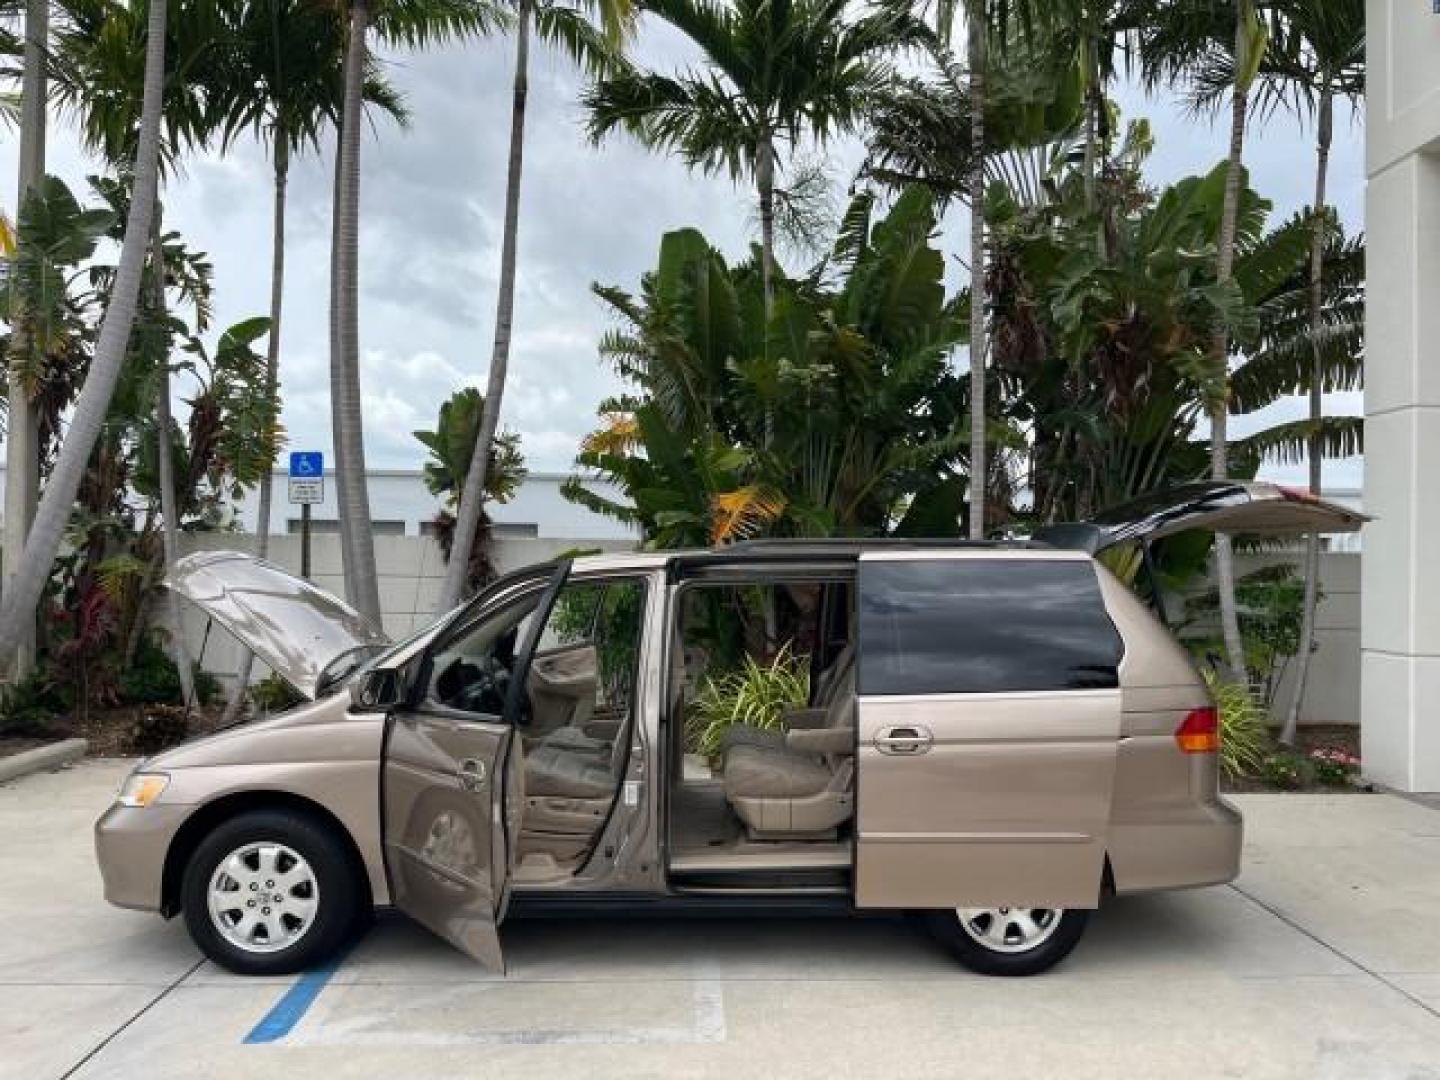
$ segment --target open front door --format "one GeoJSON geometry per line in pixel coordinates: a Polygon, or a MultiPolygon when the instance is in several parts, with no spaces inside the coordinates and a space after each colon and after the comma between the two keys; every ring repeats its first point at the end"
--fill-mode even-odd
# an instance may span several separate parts
{"type": "Polygon", "coordinates": [[[1101,892],[1121,716],[1118,670],[1122,645],[1105,609],[1093,560],[1067,553],[1031,551],[1020,557],[976,549],[970,551],[865,553],[860,560],[855,894],[857,906],[922,909],[1016,907],[1096,908],[1101,892]]]}
{"type": "Polygon", "coordinates": [[[426,657],[411,704],[395,710],[390,716],[382,768],[383,837],[394,905],[489,968],[504,970],[497,930],[507,906],[524,801],[524,750],[514,722],[527,705],[525,687],[539,635],[570,568],[567,562],[536,578],[534,588],[519,588],[514,598],[457,625],[426,657]]]}

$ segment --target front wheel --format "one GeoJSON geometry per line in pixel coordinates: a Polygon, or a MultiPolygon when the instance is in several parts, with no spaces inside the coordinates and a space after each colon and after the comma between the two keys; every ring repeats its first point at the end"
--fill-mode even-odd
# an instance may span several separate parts
{"type": "Polygon", "coordinates": [[[1014,907],[954,909],[926,913],[926,922],[933,934],[952,951],[965,966],[978,973],[989,975],[1026,976],[1044,972],[1065,958],[1073,949],[1083,934],[1089,915],[1088,910],[1014,907]]]}
{"type": "Polygon", "coordinates": [[[187,865],[182,882],[182,910],[191,937],[209,959],[238,974],[268,975],[292,973],[330,958],[358,926],[366,892],[342,842],[324,825],[303,814],[277,809],[242,814],[220,824],[198,844],[187,865]]]}

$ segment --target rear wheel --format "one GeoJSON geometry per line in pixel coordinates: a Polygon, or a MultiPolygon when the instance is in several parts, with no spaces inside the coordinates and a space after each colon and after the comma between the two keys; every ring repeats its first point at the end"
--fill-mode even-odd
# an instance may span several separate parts
{"type": "Polygon", "coordinates": [[[291,973],[323,961],[335,953],[359,925],[366,893],[344,843],[329,828],[305,815],[284,809],[245,813],[222,823],[199,843],[188,862],[182,883],[182,910],[191,937],[209,959],[236,973],[261,975],[291,973]]]}
{"type": "Polygon", "coordinates": [[[1088,920],[1089,912],[1081,909],[1003,907],[954,909],[927,913],[926,921],[933,934],[951,950],[964,965],[980,974],[1018,976],[1038,974],[1049,969],[1067,956],[1079,941],[1088,920]]]}

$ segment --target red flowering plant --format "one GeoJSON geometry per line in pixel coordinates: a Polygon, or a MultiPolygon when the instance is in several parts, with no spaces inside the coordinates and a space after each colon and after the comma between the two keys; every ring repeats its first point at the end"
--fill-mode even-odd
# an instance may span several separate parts
{"type": "Polygon", "coordinates": [[[1308,756],[1317,782],[1329,786],[1345,786],[1351,783],[1361,764],[1360,758],[1339,747],[1318,747],[1310,751],[1308,756]]]}

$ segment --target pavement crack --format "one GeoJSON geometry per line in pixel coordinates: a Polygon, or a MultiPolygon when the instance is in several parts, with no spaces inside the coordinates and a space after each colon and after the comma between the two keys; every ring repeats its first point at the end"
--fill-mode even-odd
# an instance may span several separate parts
{"type": "Polygon", "coordinates": [[[204,965],[205,961],[202,957],[167,985],[154,997],[147,1002],[93,1047],[61,1076],[60,1080],[68,1080],[94,1059],[114,1040],[204,965]]]}
{"type": "Polygon", "coordinates": [[[1324,939],[1282,911],[1232,882],[1229,887],[1240,895],[1349,965],[1400,995],[1436,1019],[1440,1021],[1440,1010],[1393,981],[1384,974],[1370,967],[1324,939]]]}

